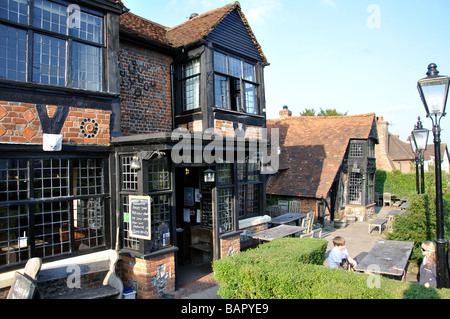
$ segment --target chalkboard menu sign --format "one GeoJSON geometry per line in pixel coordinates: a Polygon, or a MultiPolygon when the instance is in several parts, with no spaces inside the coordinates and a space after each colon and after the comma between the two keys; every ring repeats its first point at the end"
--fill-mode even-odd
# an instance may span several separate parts
{"type": "Polygon", "coordinates": [[[37,286],[35,282],[29,277],[18,272],[16,272],[13,279],[13,283],[8,294],[7,299],[33,299],[37,286]]]}
{"type": "Polygon", "coordinates": [[[151,240],[151,196],[139,196],[129,195],[129,236],[131,237],[144,239],[151,240]]]}
{"type": "Polygon", "coordinates": [[[202,200],[201,203],[201,208],[202,216],[201,221],[203,226],[213,227],[212,226],[212,201],[210,200],[202,200]]]}

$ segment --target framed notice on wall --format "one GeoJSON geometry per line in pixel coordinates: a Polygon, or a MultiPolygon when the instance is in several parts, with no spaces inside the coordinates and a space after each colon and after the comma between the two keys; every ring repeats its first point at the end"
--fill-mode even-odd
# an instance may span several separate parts
{"type": "Polygon", "coordinates": [[[129,195],[129,237],[144,239],[151,240],[151,196],[141,196],[129,195]]]}

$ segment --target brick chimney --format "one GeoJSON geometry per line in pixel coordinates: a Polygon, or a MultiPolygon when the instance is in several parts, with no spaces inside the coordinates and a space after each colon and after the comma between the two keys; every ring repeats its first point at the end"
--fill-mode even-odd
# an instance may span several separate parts
{"type": "Polygon", "coordinates": [[[281,119],[287,118],[292,116],[292,111],[288,110],[288,106],[286,105],[284,105],[282,110],[279,113],[281,119]]]}
{"type": "Polygon", "coordinates": [[[377,131],[379,143],[375,147],[375,154],[376,158],[377,168],[383,170],[390,172],[395,168],[393,163],[391,161],[388,156],[389,152],[389,132],[388,130],[389,124],[387,120],[386,122],[382,116],[378,116],[376,119],[377,131]]]}

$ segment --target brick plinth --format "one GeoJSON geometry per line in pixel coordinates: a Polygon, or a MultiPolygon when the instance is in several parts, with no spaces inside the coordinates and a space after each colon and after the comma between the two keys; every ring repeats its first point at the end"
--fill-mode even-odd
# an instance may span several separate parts
{"type": "Polygon", "coordinates": [[[173,293],[175,290],[175,262],[174,253],[169,253],[167,254],[148,259],[143,259],[135,257],[123,256],[119,264],[120,274],[124,285],[133,288],[137,293],[137,299],[158,299],[163,298],[164,295],[173,293]]]}

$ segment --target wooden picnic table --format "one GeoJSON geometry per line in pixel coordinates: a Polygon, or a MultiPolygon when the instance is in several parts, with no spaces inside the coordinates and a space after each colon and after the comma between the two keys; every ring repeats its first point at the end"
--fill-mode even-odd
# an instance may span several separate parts
{"type": "Polygon", "coordinates": [[[383,225],[387,223],[388,220],[387,219],[383,219],[379,218],[381,219],[376,219],[368,222],[369,227],[368,230],[369,235],[374,227],[375,228],[378,227],[379,234],[381,234],[383,225]]]}
{"type": "Polygon", "coordinates": [[[289,225],[281,225],[271,228],[252,234],[250,237],[264,241],[273,241],[273,240],[289,236],[291,236],[297,233],[304,231],[306,227],[295,226],[289,225]]]}
{"type": "Polygon", "coordinates": [[[300,226],[300,221],[307,216],[307,214],[295,213],[288,213],[281,215],[272,219],[269,223],[281,225],[288,224],[292,222],[296,222],[296,226],[300,226]]]}
{"type": "Polygon", "coordinates": [[[371,250],[355,268],[356,271],[374,273],[380,273],[378,274],[400,277],[400,275],[403,281],[406,274],[406,267],[414,245],[414,242],[383,240],[379,240],[371,250]]]}

